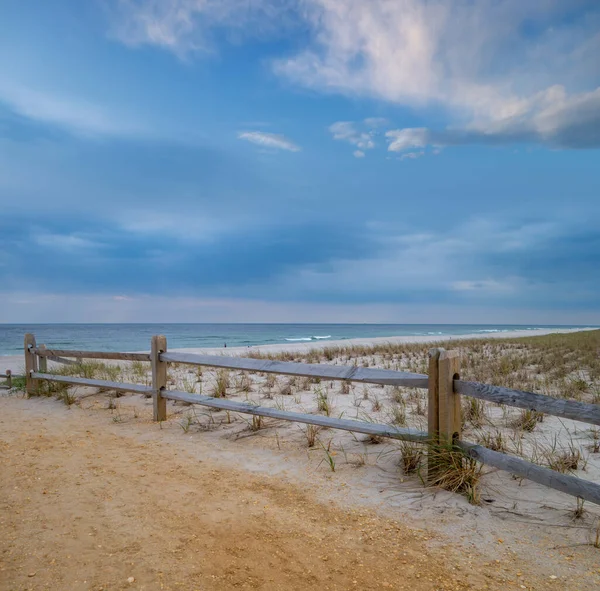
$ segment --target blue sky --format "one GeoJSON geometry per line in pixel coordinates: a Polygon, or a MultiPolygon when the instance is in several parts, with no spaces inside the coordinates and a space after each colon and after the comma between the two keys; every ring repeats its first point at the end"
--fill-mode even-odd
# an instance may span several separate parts
{"type": "Polygon", "coordinates": [[[596,0],[445,0],[108,0],[4,1],[0,7],[0,302],[0,322],[131,321],[242,321],[600,323],[600,6],[596,0]]]}

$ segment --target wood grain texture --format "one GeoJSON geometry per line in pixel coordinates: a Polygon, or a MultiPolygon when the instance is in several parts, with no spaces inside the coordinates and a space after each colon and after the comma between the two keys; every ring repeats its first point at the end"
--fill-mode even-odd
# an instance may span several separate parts
{"type": "Polygon", "coordinates": [[[438,366],[439,358],[442,349],[437,348],[429,349],[429,367],[428,396],[428,431],[432,442],[439,442],[439,370],[438,366]]]}
{"type": "Polygon", "coordinates": [[[29,396],[38,394],[38,383],[32,374],[38,370],[37,361],[37,357],[35,352],[36,348],[36,340],[34,335],[28,332],[24,337],[25,374],[26,376],[26,394],[29,396]]]}
{"type": "MultiPolygon", "coordinates": [[[[444,348],[431,348],[428,353],[428,373],[429,377],[428,386],[428,427],[429,443],[434,445],[439,443],[440,433],[439,408],[439,397],[440,393],[439,388],[439,357],[444,348]]],[[[427,460],[427,481],[431,483],[435,480],[439,470],[439,458],[434,454],[428,453],[427,460]]]]}
{"type": "Polygon", "coordinates": [[[543,412],[547,414],[597,425],[600,425],[600,405],[591,404],[569,400],[560,399],[544,395],[474,382],[456,380],[454,384],[455,391],[461,394],[488,401],[511,406],[543,412]]]}
{"type": "Polygon", "coordinates": [[[167,375],[168,363],[160,359],[160,354],[167,352],[167,338],[163,335],[152,336],[151,345],[152,386],[153,392],[153,421],[163,421],[167,419],[166,404],[166,399],[161,396],[161,392],[167,387],[167,375]]]}
{"type": "Polygon", "coordinates": [[[460,395],[455,391],[454,384],[454,378],[457,377],[460,370],[460,354],[456,351],[448,351],[441,349],[438,362],[439,376],[439,437],[440,443],[452,443],[460,438],[461,430],[461,416],[460,395]]]}
{"type": "MultiPolygon", "coordinates": [[[[44,373],[48,372],[47,371],[47,357],[43,356],[38,356],[38,366],[39,372],[44,373]]],[[[38,350],[42,351],[46,350],[46,346],[42,343],[38,348],[38,350]]]]}
{"type": "Polygon", "coordinates": [[[141,393],[145,394],[153,392],[152,387],[137,384],[123,383],[101,380],[91,379],[69,376],[64,376],[45,373],[33,372],[32,377],[39,380],[39,379],[75,385],[95,387],[112,390],[141,393]]]}
{"type": "Polygon", "coordinates": [[[352,366],[339,366],[324,364],[308,364],[227,356],[205,355],[171,352],[160,356],[163,361],[205,366],[288,375],[293,375],[331,380],[345,380],[355,382],[422,388],[428,388],[428,379],[427,375],[372,368],[364,368],[352,366]]]}
{"type": "Polygon", "coordinates": [[[79,362],[75,360],[71,359],[67,359],[62,357],[49,356],[45,357],[45,358],[49,360],[60,364],[67,365],[77,365],[79,362]]]}
{"type": "Polygon", "coordinates": [[[9,368],[5,373],[4,377],[6,378],[6,388],[10,389],[11,387],[12,389],[12,372],[9,368]]]}
{"type": "Polygon", "coordinates": [[[133,361],[150,361],[150,353],[144,353],[103,352],[91,351],[69,350],[48,349],[42,350],[38,348],[34,351],[37,355],[47,357],[60,357],[90,359],[124,360],[133,361]]]}
{"type": "Polygon", "coordinates": [[[600,485],[568,474],[563,474],[529,462],[520,458],[497,452],[479,445],[461,441],[456,444],[471,457],[482,463],[511,473],[515,475],[532,481],[573,496],[581,498],[592,503],[600,505],[600,485]]]}
{"type": "Polygon", "coordinates": [[[168,400],[176,400],[204,406],[248,414],[326,427],[396,439],[414,441],[426,441],[428,437],[427,433],[405,428],[324,416],[284,411],[272,408],[258,406],[246,403],[178,391],[164,390],[161,395],[168,400]]]}

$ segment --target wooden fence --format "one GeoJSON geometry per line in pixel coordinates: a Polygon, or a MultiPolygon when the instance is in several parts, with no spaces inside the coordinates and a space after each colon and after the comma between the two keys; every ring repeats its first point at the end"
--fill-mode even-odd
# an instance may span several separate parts
{"type": "Polygon", "coordinates": [[[0,384],[0,388],[4,388],[8,389],[12,388],[12,374],[11,370],[6,370],[5,374],[0,374],[0,379],[6,379],[5,384],[0,384]]]}
{"type": "Polygon", "coordinates": [[[600,406],[474,382],[460,380],[460,357],[458,352],[432,348],[429,353],[429,375],[372,368],[288,362],[261,359],[168,352],[166,336],[152,336],[150,353],[122,353],[48,349],[43,345],[37,346],[34,335],[26,334],[24,344],[27,394],[37,394],[40,380],[153,395],[153,420],[162,421],[167,419],[167,400],[180,401],[220,409],[366,434],[433,445],[449,445],[480,462],[593,503],[600,505],[600,484],[551,470],[520,458],[501,453],[461,439],[461,395],[539,412],[600,426],[600,406]],[[287,411],[219,398],[167,389],[167,369],[169,362],[246,371],[424,389],[428,390],[428,432],[381,424],[287,411]],[[57,375],[47,372],[47,360],[72,364],[72,358],[138,361],[151,362],[152,386],[57,375]]]}

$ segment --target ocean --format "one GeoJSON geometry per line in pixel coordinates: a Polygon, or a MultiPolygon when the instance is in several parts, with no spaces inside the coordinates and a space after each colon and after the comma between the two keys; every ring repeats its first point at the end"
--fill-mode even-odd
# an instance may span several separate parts
{"type": "Polygon", "coordinates": [[[398,336],[432,335],[441,337],[473,333],[480,334],[506,332],[516,330],[533,330],[537,328],[586,328],[581,326],[521,325],[425,324],[0,324],[0,355],[19,355],[23,350],[23,335],[29,332],[34,334],[38,343],[54,348],[106,351],[149,351],[151,335],[162,334],[167,336],[169,348],[205,348],[247,346],[304,342],[322,343],[330,340],[398,336]]]}

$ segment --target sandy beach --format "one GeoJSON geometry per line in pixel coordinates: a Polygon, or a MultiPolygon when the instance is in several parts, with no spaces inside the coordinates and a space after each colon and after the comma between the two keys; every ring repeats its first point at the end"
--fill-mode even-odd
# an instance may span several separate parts
{"type": "MultiPolygon", "coordinates": [[[[17,391],[0,396],[2,467],[3,526],[9,534],[4,541],[4,572],[15,588],[127,589],[130,576],[144,589],[204,588],[319,589],[514,589],[593,591],[600,585],[599,552],[593,545],[600,526],[600,508],[501,471],[484,469],[477,475],[479,494],[474,505],[463,495],[425,486],[418,471],[408,471],[402,461],[408,451],[398,442],[329,429],[310,430],[304,425],[268,419],[256,423],[246,415],[168,402],[168,419],[160,425],[152,422],[152,400],[136,394],[124,395],[77,386],[62,398],[25,398],[17,391]],[[33,549],[26,542],[41,536],[45,543],[33,549]],[[292,570],[283,568],[284,563],[302,565],[292,570]],[[192,558],[201,556],[201,569],[192,558]],[[158,558],[167,552],[168,564],[158,558]],[[269,568],[256,566],[266,560],[269,568]]],[[[427,391],[242,373],[171,364],[168,376],[168,389],[215,395],[220,383],[228,399],[286,410],[426,429],[427,391]]],[[[598,403],[600,388],[598,360],[599,332],[565,330],[466,335],[445,342],[464,356],[462,378],[598,403]]],[[[463,397],[463,438],[561,470],[561,459],[570,458],[569,474],[600,482],[600,433],[589,425],[547,416],[528,417],[527,412],[490,403],[475,404],[463,397]]],[[[313,363],[352,364],[426,373],[427,349],[437,338],[396,337],[250,348],[252,354],[313,363]]],[[[119,381],[149,384],[147,364],[98,364],[87,367],[99,380],[116,373],[119,381]]],[[[249,348],[202,350],[208,353],[243,355],[249,348]]]]}

